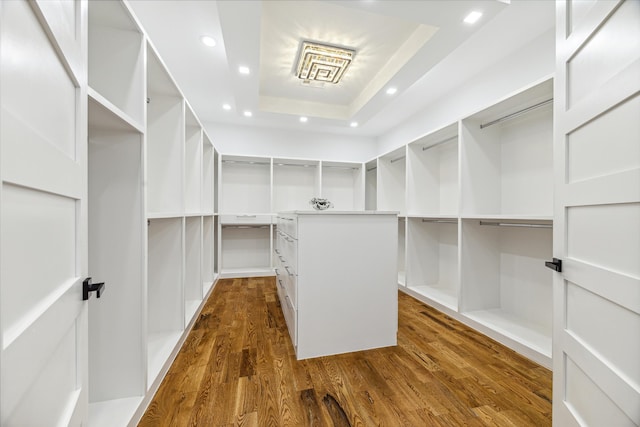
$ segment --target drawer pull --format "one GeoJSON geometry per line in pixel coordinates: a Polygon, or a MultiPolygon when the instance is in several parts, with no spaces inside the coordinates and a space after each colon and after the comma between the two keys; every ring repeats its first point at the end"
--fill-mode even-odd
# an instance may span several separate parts
{"type": "Polygon", "coordinates": [[[284,267],[287,272],[289,276],[293,276],[293,275],[289,269],[289,268],[290,267],[286,266],[284,267]]]}
{"type": "Polygon", "coordinates": [[[236,218],[256,218],[256,215],[251,215],[245,214],[247,215],[236,215],[236,218]]]}

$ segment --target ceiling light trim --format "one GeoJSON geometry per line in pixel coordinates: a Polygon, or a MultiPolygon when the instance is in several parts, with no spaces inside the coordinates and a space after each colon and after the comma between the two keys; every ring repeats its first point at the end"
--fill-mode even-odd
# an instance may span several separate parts
{"type": "Polygon", "coordinates": [[[353,60],[356,50],[347,48],[309,41],[302,41],[298,60],[297,73],[298,78],[307,83],[311,81],[336,84],[339,83],[347,69],[353,60]]]}

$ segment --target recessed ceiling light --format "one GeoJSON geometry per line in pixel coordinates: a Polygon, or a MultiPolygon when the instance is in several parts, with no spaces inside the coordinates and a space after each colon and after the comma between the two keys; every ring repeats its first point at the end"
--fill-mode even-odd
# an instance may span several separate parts
{"type": "Polygon", "coordinates": [[[231,105],[229,104],[223,104],[222,108],[227,111],[231,110],[231,105]]]}
{"type": "Polygon", "coordinates": [[[214,38],[210,36],[206,35],[205,35],[201,37],[201,42],[205,45],[209,47],[214,47],[216,46],[216,42],[214,38]]]}
{"type": "Polygon", "coordinates": [[[303,116],[302,115],[299,119],[300,122],[305,123],[308,121],[308,118],[303,116]]]}
{"type": "Polygon", "coordinates": [[[477,22],[481,17],[482,13],[478,11],[472,11],[464,18],[464,22],[468,24],[473,24],[477,22]]]}
{"type": "Polygon", "coordinates": [[[350,125],[350,127],[354,128],[358,127],[358,122],[351,122],[350,125]]]}
{"type": "Polygon", "coordinates": [[[247,117],[252,117],[252,112],[247,110],[246,109],[243,113],[244,116],[247,117]]]}
{"type": "Polygon", "coordinates": [[[386,94],[389,95],[393,95],[397,92],[397,88],[395,87],[389,87],[388,89],[387,87],[386,94]]]}
{"type": "Polygon", "coordinates": [[[245,75],[249,75],[250,74],[250,70],[249,67],[245,66],[239,66],[238,71],[241,74],[245,75]]]}

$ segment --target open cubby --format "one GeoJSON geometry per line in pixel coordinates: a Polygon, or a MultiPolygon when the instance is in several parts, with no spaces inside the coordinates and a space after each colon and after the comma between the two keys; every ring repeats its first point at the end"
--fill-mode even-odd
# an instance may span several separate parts
{"type": "Polygon", "coordinates": [[[210,215],[215,212],[215,208],[214,199],[215,195],[214,191],[215,185],[215,150],[209,138],[204,133],[203,137],[202,154],[202,213],[210,215]]]}
{"type": "Polygon", "coordinates": [[[185,125],[184,176],[185,212],[191,214],[200,213],[202,209],[203,165],[203,154],[202,129],[190,108],[186,108],[185,125]]]}
{"type": "Polygon", "coordinates": [[[461,280],[462,288],[460,309],[465,316],[495,332],[511,339],[534,352],[528,357],[539,359],[535,354],[551,358],[552,304],[552,271],[545,267],[545,261],[552,258],[552,230],[550,221],[532,221],[474,220],[468,219],[462,221],[461,280]]]}
{"type": "Polygon", "coordinates": [[[248,274],[271,274],[271,242],[270,225],[222,225],[221,230],[221,275],[232,275],[240,273],[245,276],[248,274]]]}
{"type": "Polygon", "coordinates": [[[202,221],[202,295],[205,296],[211,288],[215,279],[215,236],[215,218],[212,216],[203,216],[202,221]]]}
{"type": "Polygon", "coordinates": [[[546,217],[550,219],[553,214],[553,121],[552,100],[553,88],[552,81],[546,81],[461,121],[462,157],[462,212],[464,216],[546,217]]]}
{"type": "Polygon", "coordinates": [[[321,189],[322,197],[328,199],[333,205],[333,209],[343,211],[363,210],[363,204],[364,178],[362,164],[358,163],[330,162],[322,161],[322,172],[321,189]]]}
{"type": "Polygon", "coordinates": [[[413,291],[453,310],[458,310],[459,281],[458,230],[458,219],[434,218],[410,218],[407,227],[407,287],[413,291]]]}
{"type": "Polygon", "coordinates": [[[273,212],[297,210],[307,210],[311,209],[309,202],[312,198],[320,196],[319,167],[319,161],[298,160],[290,159],[273,159],[273,212]]]}
{"type": "Polygon", "coordinates": [[[398,211],[400,215],[404,215],[406,211],[406,147],[404,146],[379,158],[377,168],[378,173],[377,182],[377,210],[384,211],[398,211]]]}
{"type": "Polygon", "coordinates": [[[144,282],[145,239],[146,227],[144,207],[143,174],[143,135],[95,100],[89,100],[88,154],[88,267],[93,277],[93,282],[106,282],[106,295],[98,300],[93,298],[88,301],[89,307],[88,339],[89,349],[89,397],[92,419],[98,407],[109,409],[114,415],[130,418],[146,391],[144,387],[146,376],[143,364],[144,356],[142,343],[146,338],[140,316],[145,304],[141,287],[144,282]],[[129,404],[121,411],[116,411],[117,401],[127,400],[129,404]]]}
{"type": "Polygon", "coordinates": [[[89,49],[88,47],[89,72],[88,76],[89,86],[138,124],[144,123],[144,36],[125,7],[123,3],[115,1],[98,1],[89,3],[88,12],[89,23],[88,27],[89,49]]]}
{"type": "Polygon", "coordinates": [[[271,213],[271,167],[269,158],[262,158],[221,155],[220,176],[221,181],[219,199],[221,213],[271,213]]]}
{"type": "Polygon", "coordinates": [[[201,303],[203,298],[202,277],[202,266],[203,262],[202,257],[203,250],[202,217],[198,216],[185,218],[185,273],[184,292],[185,314],[185,324],[187,324],[194,315],[201,303]]]}
{"type": "Polygon", "coordinates": [[[457,216],[459,211],[458,146],[458,125],[455,123],[409,144],[408,148],[407,167],[408,176],[407,183],[407,210],[410,215],[452,215],[457,216]]]}
{"type": "Polygon", "coordinates": [[[406,286],[406,239],[407,221],[406,217],[399,217],[398,220],[398,256],[397,260],[398,276],[398,284],[402,286],[406,286]]]}
{"type": "Polygon", "coordinates": [[[377,159],[373,159],[375,160],[370,161],[365,164],[365,210],[377,210],[377,159]]]}
{"type": "Polygon", "coordinates": [[[177,218],[160,218],[148,220],[148,275],[147,296],[148,366],[148,385],[152,384],[177,343],[184,329],[183,253],[184,231],[184,217],[177,218]]]}
{"type": "Polygon", "coordinates": [[[150,214],[165,213],[163,214],[177,215],[183,213],[183,167],[185,130],[184,102],[182,97],[163,67],[160,61],[149,46],[148,64],[147,115],[147,198],[147,209],[150,214]]]}

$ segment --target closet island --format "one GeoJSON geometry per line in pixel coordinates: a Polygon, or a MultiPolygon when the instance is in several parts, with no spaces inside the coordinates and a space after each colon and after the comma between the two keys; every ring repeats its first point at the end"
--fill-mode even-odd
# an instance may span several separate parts
{"type": "Polygon", "coordinates": [[[303,359],[396,345],[398,311],[397,306],[397,213],[374,211],[294,211],[278,213],[277,218],[275,257],[278,294],[291,339],[298,359],[303,359]]]}

